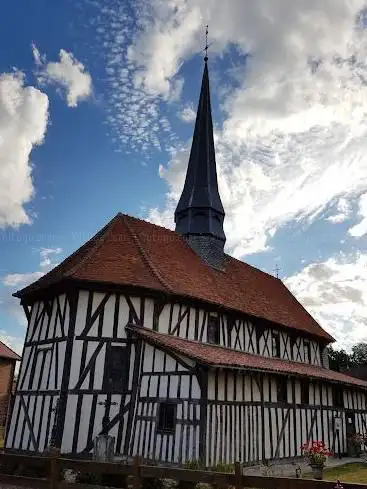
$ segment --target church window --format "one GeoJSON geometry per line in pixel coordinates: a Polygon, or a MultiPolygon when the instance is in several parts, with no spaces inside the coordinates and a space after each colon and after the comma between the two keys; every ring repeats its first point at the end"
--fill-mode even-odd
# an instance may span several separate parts
{"type": "Polygon", "coordinates": [[[208,343],[217,344],[221,343],[220,342],[220,333],[219,322],[219,318],[215,316],[209,316],[208,325],[208,331],[207,335],[208,343]]]}
{"type": "Polygon", "coordinates": [[[288,388],[287,379],[284,377],[279,377],[277,380],[277,401],[280,403],[287,403],[288,401],[288,388]]]}
{"type": "Polygon", "coordinates": [[[304,340],[304,346],[305,358],[305,362],[310,363],[311,363],[311,346],[309,340],[304,340]]]}
{"type": "Polygon", "coordinates": [[[272,334],[272,356],[280,358],[281,355],[280,350],[280,339],[279,334],[277,331],[273,331],[272,334]]]}
{"type": "Polygon", "coordinates": [[[126,387],[128,379],[128,351],[126,347],[116,346],[111,346],[111,348],[106,351],[105,367],[103,387],[103,390],[110,392],[122,392],[126,387]]]}
{"type": "Polygon", "coordinates": [[[159,406],[158,429],[158,431],[169,433],[175,433],[176,415],[176,409],[177,407],[175,403],[169,402],[162,402],[159,406]]]}
{"type": "Polygon", "coordinates": [[[343,393],[343,389],[338,386],[334,386],[332,390],[332,396],[333,406],[338,407],[344,407],[344,400],[343,393]]]}
{"type": "Polygon", "coordinates": [[[309,403],[309,382],[306,380],[302,380],[300,386],[301,384],[301,404],[304,405],[308,405],[309,403]]]}

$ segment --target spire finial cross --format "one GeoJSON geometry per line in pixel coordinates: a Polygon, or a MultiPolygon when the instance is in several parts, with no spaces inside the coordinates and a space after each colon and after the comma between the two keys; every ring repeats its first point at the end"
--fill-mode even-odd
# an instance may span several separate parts
{"type": "Polygon", "coordinates": [[[208,47],[209,49],[208,42],[208,25],[206,25],[206,30],[205,34],[206,38],[205,45],[204,51],[205,49],[205,54],[204,61],[207,62],[208,60],[208,47]]]}
{"type": "Polygon", "coordinates": [[[274,270],[274,271],[276,275],[276,278],[279,278],[279,275],[280,269],[277,263],[274,270]]]}

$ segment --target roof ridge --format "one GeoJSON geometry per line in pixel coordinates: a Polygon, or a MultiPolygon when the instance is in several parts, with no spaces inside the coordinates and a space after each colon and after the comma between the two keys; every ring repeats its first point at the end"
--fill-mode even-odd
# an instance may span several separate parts
{"type": "MultiPolygon", "coordinates": [[[[97,232],[94,236],[87,241],[84,246],[94,240],[96,241],[94,245],[76,265],[69,270],[65,272],[64,276],[70,276],[74,274],[80,267],[96,250],[100,248],[105,241],[112,229],[112,227],[120,216],[121,214],[120,212],[114,216],[101,231],[97,232]],[[97,238],[98,234],[100,236],[97,238]]],[[[74,256],[74,252],[73,254],[69,256],[74,256]]],[[[75,253],[78,252],[79,248],[75,253]]]]}
{"type": "Polygon", "coordinates": [[[235,261],[241,263],[241,264],[246,266],[257,272],[259,272],[264,275],[273,279],[276,281],[278,281],[282,282],[280,278],[276,277],[270,273],[265,271],[250,264],[244,261],[226,253],[225,254],[226,256],[235,261]]]}
{"type": "Polygon", "coordinates": [[[168,284],[160,273],[157,268],[153,263],[145,249],[140,241],[138,236],[133,229],[128,221],[128,216],[122,214],[122,218],[128,229],[143,258],[146,262],[150,269],[153,274],[157,279],[169,292],[173,292],[173,288],[168,284]]]}

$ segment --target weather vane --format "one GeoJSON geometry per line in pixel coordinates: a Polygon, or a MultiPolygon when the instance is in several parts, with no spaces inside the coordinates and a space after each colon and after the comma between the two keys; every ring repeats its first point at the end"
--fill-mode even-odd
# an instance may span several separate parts
{"type": "Polygon", "coordinates": [[[205,54],[206,52],[204,59],[205,62],[209,61],[208,60],[208,47],[209,49],[208,42],[208,25],[206,25],[206,30],[205,34],[206,38],[205,46],[204,50],[205,48],[205,54]]]}

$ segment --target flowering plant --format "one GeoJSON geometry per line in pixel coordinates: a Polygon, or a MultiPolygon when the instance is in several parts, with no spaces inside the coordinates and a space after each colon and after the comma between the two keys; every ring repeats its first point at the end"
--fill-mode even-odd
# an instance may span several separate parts
{"type": "Polygon", "coordinates": [[[323,467],[326,463],[328,457],[333,455],[332,451],[328,449],[322,441],[314,441],[312,442],[308,441],[302,445],[302,450],[303,454],[309,461],[309,465],[314,465],[319,467],[323,467]]]}

